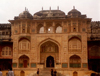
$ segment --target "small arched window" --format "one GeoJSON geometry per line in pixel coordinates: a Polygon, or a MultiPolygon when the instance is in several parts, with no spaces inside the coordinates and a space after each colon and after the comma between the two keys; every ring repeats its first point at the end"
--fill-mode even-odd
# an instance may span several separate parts
{"type": "Polygon", "coordinates": [[[77,76],[77,72],[75,72],[77,71],[73,72],[73,76],[77,76]]]}
{"type": "Polygon", "coordinates": [[[3,48],[2,51],[2,56],[7,56],[11,55],[11,48],[7,46],[3,48]]]}
{"type": "Polygon", "coordinates": [[[53,33],[53,27],[52,26],[48,28],[48,33],[53,33]]]}
{"type": "Polygon", "coordinates": [[[39,33],[44,33],[44,27],[41,27],[39,31],[39,33]]]}
{"type": "Polygon", "coordinates": [[[60,26],[59,25],[56,29],[56,33],[62,33],[62,27],[60,26]]]}

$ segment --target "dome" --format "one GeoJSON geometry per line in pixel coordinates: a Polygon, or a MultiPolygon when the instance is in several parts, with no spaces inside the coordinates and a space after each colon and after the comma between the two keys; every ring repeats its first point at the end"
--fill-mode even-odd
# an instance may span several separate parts
{"type": "Polygon", "coordinates": [[[79,12],[76,8],[75,10],[75,6],[71,11],[68,12],[68,17],[80,17],[81,16],[81,12],[79,12]]]}
{"type": "Polygon", "coordinates": [[[33,17],[29,12],[29,11],[25,9],[25,11],[23,11],[23,12],[19,14],[19,19],[28,18],[29,19],[33,19],[33,17]]]}
{"type": "Polygon", "coordinates": [[[65,18],[65,13],[63,11],[59,10],[53,10],[49,9],[51,10],[43,10],[35,13],[33,17],[34,19],[38,19],[51,18],[65,18]]]}

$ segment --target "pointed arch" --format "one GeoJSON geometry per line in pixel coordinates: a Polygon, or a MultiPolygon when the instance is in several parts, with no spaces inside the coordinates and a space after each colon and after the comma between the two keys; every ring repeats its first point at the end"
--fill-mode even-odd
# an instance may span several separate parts
{"type": "Polygon", "coordinates": [[[25,76],[25,72],[23,70],[20,72],[20,76],[25,76]]]}
{"type": "Polygon", "coordinates": [[[73,68],[81,68],[81,60],[80,56],[76,55],[72,55],[69,59],[70,67],[73,68]]]}
{"type": "Polygon", "coordinates": [[[56,44],[60,47],[59,41],[58,43],[56,40],[49,38],[46,39],[40,42],[38,46],[40,47],[42,44],[48,41],[50,41],[56,44]]]}
{"type": "Polygon", "coordinates": [[[71,37],[68,41],[68,46],[69,52],[81,52],[82,45],[80,44],[82,44],[81,39],[75,36],[73,37],[71,37]]]}
{"type": "MultiPolygon", "coordinates": [[[[38,24],[37,27],[37,33],[42,33],[40,32],[42,27],[44,27],[43,24],[38,24]]],[[[42,31],[43,33],[43,28],[42,31]]]]}
{"type": "MultiPolygon", "coordinates": [[[[46,60],[45,57],[43,58],[43,56],[45,56],[46,55],[45,52],[41,52],[41,47],[43,45],[50,42],[51,50],[53,49],[54,51],[52,51],[51,52],[46,50],[46,53],[48,53],[49,55],[52,55],[53,54],[54,55],[56,56],[56,61],[57,63],[60,62],[60,53],[61,51],[60,51],[60,44],[58,43],[59,42],[53,39],[50,38],[45,39],[38,44],[38,47],[40,47],[38,48],[38,56],[37,56],[38,58],[37,58],[40,63],[44,63],[45,60],[46,60]],[[57,46],[58,49],[55,48],[54,46],[57,46]],[[55,50],[58,50],[56,52],[54,52],[55,50]],[[52,45],[52,44],[54,44],[52,45]],[[51,53],[52,52],[52,54],[51,53]],[[56,55],[55,55],[56,54],[56,55]],[[42,57],[41,57],[42,56],[42,57]]],[[[46,49],[50,48],[50,47],[45,46],[46,47],[46,49]]]]}
{"type": "Polygon", "coordinates": [[[97,45],[95,45],[89,48],[89,56],[100,56],[100,47],[97,45]]]}
{"type": "Polygon", "coordinates": [[[29,57],[25,55],[23,55],[19,57],[19,68],[27,68],[29,65],[29,57]]]}
{"type": "Polygon", "coordinates": [[[55,26],[55,32],[58,33],[62,33],[62,27],[60,23],[57,23],[55,26]]]}
{"type": "Polygon", "coordinates": [[[19,37],[19,42],[24,39],[29,40],[27,41],[31,41],[29,39],[25,37],[21,37],[20,39],[19,37]]]}
{"type": "Polygon", "coordinates": [[[74,38],[79,39],[81,42],[81,37],[79,36],[70,36],[68,41],[69,41],[74,38]]]}
{"type": "Polygon", "coordinates": [[[75,70],[73,73],[73,76],[78,76],[78,74],[75,70]]]}
{"type": "Polygon", "coordinates": [[[20,38],[19,41],[19,52],[27,50],[28,52],[30,49],[30,41],[26,38],[20,38]]]}
{"type": "Polygon", "coordinates": [[[49,26],[51,27],[48,27],[47,32],[49,33],[53,33],[53,28],[54,30],[53,26],[49,26]]]}

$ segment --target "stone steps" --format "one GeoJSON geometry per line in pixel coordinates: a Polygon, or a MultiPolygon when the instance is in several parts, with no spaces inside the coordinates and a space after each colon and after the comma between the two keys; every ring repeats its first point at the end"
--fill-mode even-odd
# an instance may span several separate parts
{"type": "MultiPolygon", "coordinates": [[[[39,76],[51,76],[51,69],[53,68],[45,68],[40,70],[39,76]]],[[[32,73],[29,75],[27,76],[37,76],[37,74],[35,72],[34,74],[32,73]]],[[[57,72],[57,76],[64,76],[66,75],[62,75],[62,74],[57,72]]]]}

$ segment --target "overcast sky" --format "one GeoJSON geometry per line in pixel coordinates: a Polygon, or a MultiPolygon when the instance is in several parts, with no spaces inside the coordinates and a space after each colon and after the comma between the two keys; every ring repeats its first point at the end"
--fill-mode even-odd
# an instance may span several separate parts
{"type": "Polygon", "coordinates": [[[92,21],[100,21],[100,0],[0,0],[0,23],[9,23],[8,20],[13,20],[15,15],[16,16],[17,16],[26,9],[24,8],[26,7],[32,15],[37,12],[41,10],[42,10],[42,6],[43,8],[43,10],[49,10],[51,6],[52,11],[53,10],[56,10],[58,5],[59,7],[59,9],[63,11],[67,16],[67,14],[71,9],[72,11],[73,6],[75,6],[75,8],[83,14],[86,14],[88,18],[92,18],[92,21]]]}

